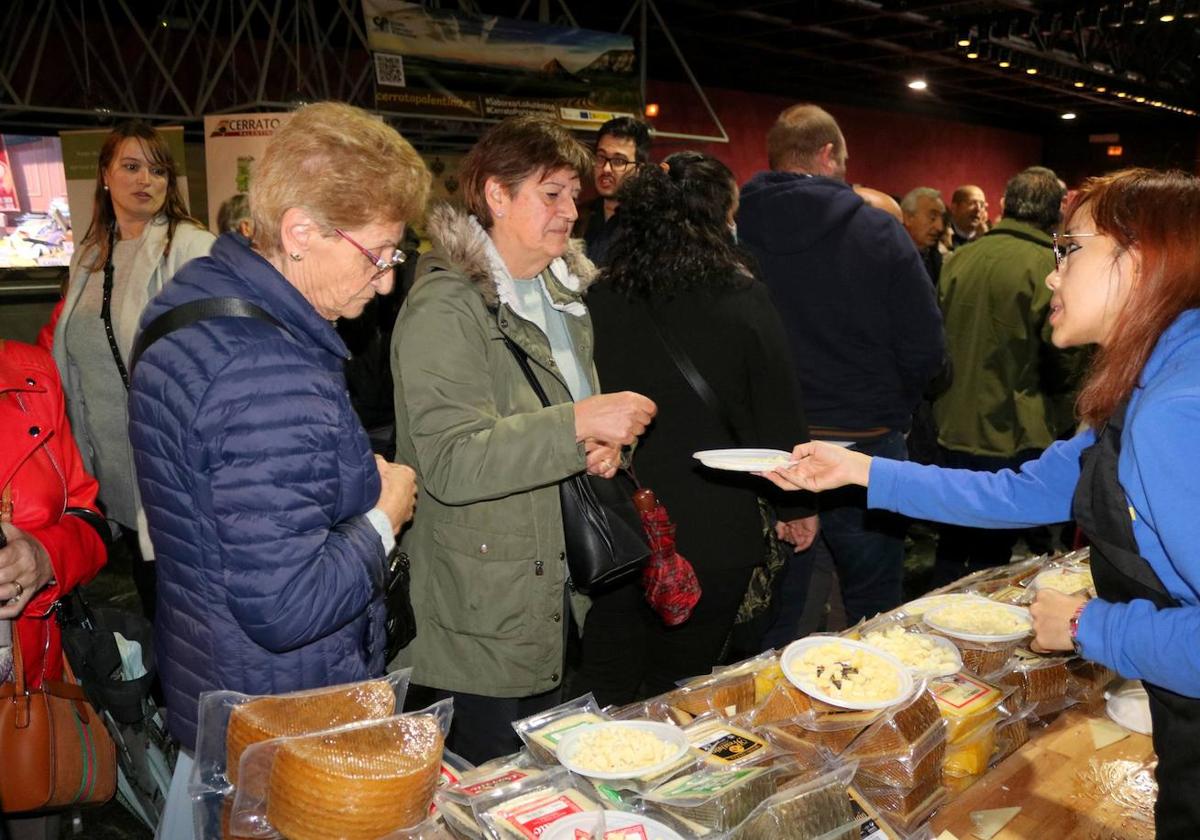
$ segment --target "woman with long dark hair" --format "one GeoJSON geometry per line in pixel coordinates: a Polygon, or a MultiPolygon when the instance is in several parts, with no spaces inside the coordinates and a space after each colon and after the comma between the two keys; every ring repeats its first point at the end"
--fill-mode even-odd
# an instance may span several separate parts
{"type": "Polygon", "coordinates": [[[133,576],[146,616],[154,618],[153,552],[146,537],[127,430],[128,362],[140,316],[151,298],[191,259],[208,253],[215,238],[188,212],[179,188],[179,171],[165,137],[143,122],[128,122],[114,128],[101,147],[95,184],[93,218],[73,257],[66,293],[57,313],[53,350],[67,396],[70,418],[86,467],[100,482],[100,501],[108,518],[121,526],[124,541],[134,555],[133,576]]]}
{"type": "MultiPolygon", "coordinates": [[[[602,704],[626,702],[670,689],[678,679],[707,671],[720,660],[754,568],[764,562],[768,544],[756,486],[735,475],[707,470],[691,457],[695,450],[734,447],[779,447],[807,431],[784,329],[765,286],[752,276],[749,257],[737,245],[732,228],[738,189],[731,171],[717,159],[695,152],[680,152],[628,179],[620,195],[619,224],[609,249],[609,263],[588,299],[596,334],[595,364],[606,389],[643,392],[659,405],[658,417],[639,443],[633,462],[640,481],[657,492],[677,525],[678,551],[694,565],[703,593],[690,619],[668,629],[646,603],[638,579],[596,597],[586,619],[578,690],[594,692],[602,704]],[[714,394],[721,407],[715,411],[688,382],[672,355],[685,356],[714,394]]],[[[776,507],[780,533],[798,548],[806,548],[817,533],[812,507],[795,497],[776,507]]]]}
{"type": "Polygon", "coordinates": [[[793,450],[798,465],[768,475],[779,487],[817,491],[852,483],[868,487],[869,504],[923,519],[987,528],[1029,527],[1074,518],[1091,542],[1092,571],[1099,597],[1092,600],[1041,590],[1031,608],[1038,648],[1071,651],[1145,683],[1148,690],[1158,764],[1157,837],[1197,837],[1200,822],[1200,618],[1200,521],[1194,508],[1200,495],[1200,244],[1200,179],[1185,173],[1132,169],[1089,180],[1076,196],[1062,232],[1055,236],[1056,269],[1045,280],[1052,292],[1050,322],[1057,347],[1099,346],[1076,406],[1088,428],[1070,440],[1054,444],[1037,460],[998,474],[942,469],[866,457],[822,444],[802,444],[793,450]]]}

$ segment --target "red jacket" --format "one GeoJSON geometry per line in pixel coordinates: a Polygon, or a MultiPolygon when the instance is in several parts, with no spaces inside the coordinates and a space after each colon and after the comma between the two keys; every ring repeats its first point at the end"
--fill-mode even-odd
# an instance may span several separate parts
{"type": "Polygon", "coordinates": [[[13,525],[37,539],[47,549],[54,571],[54,581],[30,597],[13,626],[24,657],[26,680],[31,688],[61,676],[61,644],[58,623],[49,610],[62,594],[92,579],[107,560],[103,543],[94,529],[78,517],[62,515],[66,507],[84,507],[96,510],[97,482],[85,471],[65,413],[65,401],[56,366],[46,350],[26,344],[0,340],[0,489],[12,481],[13,525]]]}

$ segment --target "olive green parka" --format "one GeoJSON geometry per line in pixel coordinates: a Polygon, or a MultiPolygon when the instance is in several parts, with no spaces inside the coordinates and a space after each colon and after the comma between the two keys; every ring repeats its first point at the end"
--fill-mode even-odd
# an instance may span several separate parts
{"type": "MultiPolygon", "coordinates": [[[[485,233],[474,218],[442,205],[430,213],[429,232],[434,248],[420,259],[415,283],[397,319],[392,344],[398,461],[416,469],[420,493],[413,522],[402,535],[401,546],[411,560],[411,595],[417,626],[416,638],[394,664],[414,666],[414,682],[447,690],[501,697],[529,696],[561,686],[565,636],[568,625],[567,582],[558,483],[586,468],[585,451],[575,438],[573,402],[542,330],[512,312],[506,279],[492,272],[485,233]],[[502,339],[505,335],[523,348],[552,405],[543,408],[502,339]]],[[[562,312],[576,353],[597,394],[591,321],[580,296],[597,273],[577,241],[541,275],[551,300],[562,312]]]]}

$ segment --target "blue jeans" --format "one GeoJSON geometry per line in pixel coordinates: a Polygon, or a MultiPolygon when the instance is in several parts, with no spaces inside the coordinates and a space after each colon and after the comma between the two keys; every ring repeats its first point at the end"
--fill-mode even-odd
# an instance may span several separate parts
{"type": "MultiPolygon", "coordinates": [[[[832,557],[838,575],[848,627],[862,619],[893,608],[903,603],[904,537],[908,521],[902,516],[884,511],[866,509],[866,488],[846,487],[821,493],[819,497],[821,536],[832,557]]],[[[870,456],[907,461],[907,445],[902,431],[892,431],[877,439],[856,445],[855,449],[870,456]]]]}

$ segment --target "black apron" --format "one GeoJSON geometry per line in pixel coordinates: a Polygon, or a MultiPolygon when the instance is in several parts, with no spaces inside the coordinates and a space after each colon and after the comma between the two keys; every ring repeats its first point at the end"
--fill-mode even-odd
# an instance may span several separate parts
{"type": "MultiPolygon", "coordinates": [[[[1097,442],[1081,454],[1081,473],[1073,501],[1073,517],[1091,542],[1091,568],[1098,596],[1108,602],[1125,603],[1136,599],[1149,600],[1160,610],[1180,606],[1169,594],[1147,560],[1139,555],[1135,541],[1129,504],[1117,477],[1121,434],[1128,402],[1121,405],[1099,435],[1097,442]]],[[[1158,758],[1157,778],[1159,791],[1156,807],[1156,835],[1159,840],[1200,837],[1200,699],[1189,698],[1145,682],[1150,701],[1154,745],[1158,758]]]]}

